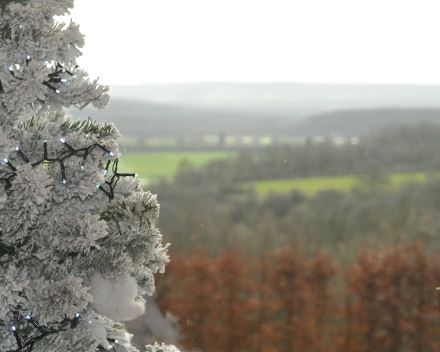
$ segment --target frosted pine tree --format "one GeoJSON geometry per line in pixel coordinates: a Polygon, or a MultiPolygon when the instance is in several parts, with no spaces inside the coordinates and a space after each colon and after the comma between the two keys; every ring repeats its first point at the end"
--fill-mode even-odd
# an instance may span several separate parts
{"type": "MultiPolygon", "coordinates": [[[[73,6],[73,0],[0,0],[0,307],[0,351],[73,351],[94,351],[99,350],[136,351],[122,323],[144,313],[143,294],[152,294],[155,288],[153,273],[162,272],[168,259],[161,235],[155,225],[160,210],[154,195],[141,189],[136,175],[124,174],[118,168],[118,130],[111,124],[96,124],[92,120],[72,122],[65,109],[72,106],[81,109],[90,104],[97,108],[104,108],[109,100],[108,87],[89,80],[86,72],[77,66],[76,60],[84,43],[84,37],[75,23],[56,23],[53,17],[66,14],[73,6]]],[[[146,346],[147,351],[177,351],[174,346],[146,346]]]]}

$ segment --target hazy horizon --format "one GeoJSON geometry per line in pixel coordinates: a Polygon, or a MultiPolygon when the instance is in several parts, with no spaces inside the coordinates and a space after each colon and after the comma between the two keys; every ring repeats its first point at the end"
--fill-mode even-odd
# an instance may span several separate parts
{"type": "Polygon", "coordinates": [[[186,85],[209,84],[221,84],[254,85],[286,84],[311,85],[322,85],[331,86],[329,85],[337,86],[341,85],[342,86],[354,85],[365,86],[400,86],[439,86],[440,88],[440,83],[415,83],[383,82],[313,82],[291,81],[223,81],[219,80],[217,81],[213,80],[211,81],[198,81],[166,82],[154,82],[136,83],[132,84],[128,83],[114,84],[108,84],[101,82],[105,85],[123,87],[141,86],[150,85],[164,86],[167,85],[186,85]]]}
{"type": "Polygon", "coordinates": [[[301,115],[312,112],[354,108],[411,107],[440,107],[440,85],[394,84],[331,84],[280,82],[269,83],[261,82],[257,83],[227,82],[195,82],[187,83],[148,84],[132,85],[111,85],[110,94],[113,98],[175,105],[196,106],[219,109],[261,112],[267,113],[285,111],[302,111],[301,115]]]}

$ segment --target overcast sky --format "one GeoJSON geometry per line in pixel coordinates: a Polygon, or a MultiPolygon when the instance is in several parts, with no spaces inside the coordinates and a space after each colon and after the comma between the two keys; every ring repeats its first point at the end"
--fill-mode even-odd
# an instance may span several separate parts
{"type": "Polygon", "coordinates": [[[272,0],[268,1],[256,0],[76,0],[72,16],[86,36],[86,44],[79,62],[93,77],[99,76],[102,84],[125,84],[228,81],[233,82],[273,82],[282,81],[336,83],[405,83],[440,84],[440,23],[439,19],[440,1],[340,0],[272,0]]]}

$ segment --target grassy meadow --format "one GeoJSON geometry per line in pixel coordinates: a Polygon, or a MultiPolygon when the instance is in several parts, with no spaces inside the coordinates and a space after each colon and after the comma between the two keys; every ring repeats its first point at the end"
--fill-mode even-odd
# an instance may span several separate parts
{"type": "Polygon", "coordinates": [[[359,182],[359,178],[352,176],[339,176],[335,177],[317,177],[299,178],[289,179],[267,180],[246,183],[246,187],[253,187],[258,195],[263,198],[271,193],[288,193],[294,190],[298,190],[308,195],[312,195],[324,190],[335,189],[345,191],[349,191],[355,187],[359,182]]]}
{"type": "Polygon", "coordinates": [[[171,178],[177,173],[180,163],[185,159],[189,161],[195,166],[201,166],[206,164],[213,160],[229,158],[235,154],[234,152],[222,151],[203,151],[199,152],[187,151],[181,152],[124,152],[119,159],[119,169],[121,172],[134,173],[138,173],[140,179],[157,179],[162,177],[171,178]]]}
{"type": "MultiPolygon", "coordinates": [[[[161,177],[172,178],[178,170],[180,163],[185,159],[189,161],[195,166],[201,166],[206,164],[213,160],[232,157],[235,153],[226,151],[202,151],[200,152],[188,151],[182,152],[124,152],[120,158],[120,170],[123,172],[131,172],[139,174],[139,178],[145,182],[152,179],[157,179],[161,177]]],[[[308,195],[313,195],[321,191],[330,190],[339,190],[347,192],[355,188],[361,188],[369,187],[373,184],[367,180],[357,176],[334,176],[330,177],[314,177],[287,179],[268,180],[249,182],[245,184],[246,188],[253,187],[260,198],[264,198],[271,193],[288,193],[294,190],[298,190],[308,195]]],[[[392,190],[398,188],[406,183],[413,182],[425,182],[431,177],[440,177],[440,173],[430,174],[422,172],[416,172],[414,173],[394,173],[378,181],[377,185],[387,190],[392,190]]]]}
{"type": "MultiPolygon", "coordinates": [[[[314,177],[276,180],[265,180],[246,183],[246,187],[253,187],[258,195],[262,198],[266,197],[269,193],[288,193],[294,190],[298,190],[308,195],[313,195],[321,191],[328,190],[339,190],[347,192],[355,188],[362,189],[366,187],[370,187],[373,183],[371,183],[367,180],[357,176],[335,176],[331,177],[314,177]]],[[[413,173],[394,173],[376,183],[378,186],[388,191],[394,190],[410,182],[426,182],[432,177],[440,177],[440,173],[432,174],[421,172],[413,173]]]]}

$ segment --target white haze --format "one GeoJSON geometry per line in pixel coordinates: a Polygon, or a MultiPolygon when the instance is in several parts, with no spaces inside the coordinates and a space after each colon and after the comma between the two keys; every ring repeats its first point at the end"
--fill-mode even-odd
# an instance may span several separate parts
{"type": "Polygon", "coordinates": [[[101,76],[103,83],[122,85],[153,83],[224,81],[237,82],[270,82],[281,81],[339,83],[395,83],[440,84],[438,39],[440,3],[436,1],[400,1],[382,0],[364,1],[342,0],[301,1],[289,0],[127,0],[123,1],[101,0],[77,0],[72,16],[86,34],[86,46],[80,62],[92,76],[101,76]]]}

